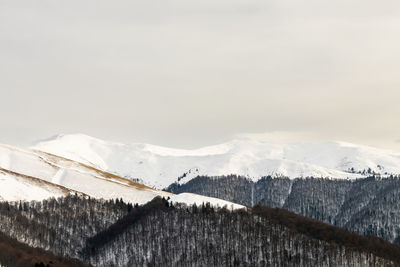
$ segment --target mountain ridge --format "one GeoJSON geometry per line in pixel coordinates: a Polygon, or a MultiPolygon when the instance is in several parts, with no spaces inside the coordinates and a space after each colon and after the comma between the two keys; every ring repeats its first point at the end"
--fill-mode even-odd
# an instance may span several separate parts
{"type": "Polygon", "coordinates": [[[25,149],[0,144],[0,200],[17,201],[24,200],[28,201],[33,200],[41,200],[53,197],[57,198],[71,194],[77,194],[96,198],[113,199],[122,198],[125,202],[144,204],[151,200],[157,196],[168,198],[172,202],[180,202],[188,204],[209,202],[217,206],[227,206],[233,209],[239,209],[245,207],[228,201],[189,193],[178,195],[155,189],[139,183],[119,176],[76,161],[42,151],[25,149]]]}
{"type": "Polygon", "coordinates": [[[51,140],[38,143],[31,148],[58,155],[91,165],[95,167],[133,180],[137,180],[151,187],[163,189],[174,183],[185,183],[198,176],[220,176],[234,174],[246,177],[256,181],[266,176],[285,176],[290,178],[313,177],[348,179],[364,178],[373,173],[383,175],[400,174],[400,153],[339,141],[288,143],[271,143],[260,140],[248,138],[236,139],[222,144],[189,150],[171,148],[147,144],[136,143],[128,144],[105,141],[82,134],[70,134],[68,135],[59,135],[51,140]]]}

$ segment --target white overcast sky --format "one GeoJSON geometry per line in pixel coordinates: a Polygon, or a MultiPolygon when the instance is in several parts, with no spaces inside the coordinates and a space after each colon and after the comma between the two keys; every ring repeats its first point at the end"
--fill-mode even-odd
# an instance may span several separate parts
{"type": "Polygon", "coordinates": [[[335,139],[400,150],[400,1],[352,0],[195,0],[130,0],[100,1],[74,0],[62,1],[0,0],[0,142],[21,145],[59,133],[84,133],[104,139],[127,142],[148,142],[162,145],[191,148],[225,141],[239,134],[272,132],[273,136],[293,136],[298,139],[327,140],[335,139]]]}

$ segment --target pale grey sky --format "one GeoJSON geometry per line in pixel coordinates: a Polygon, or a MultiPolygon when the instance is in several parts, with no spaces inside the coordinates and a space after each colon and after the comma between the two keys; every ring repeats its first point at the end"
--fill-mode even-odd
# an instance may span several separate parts
{"type": "Polygon", "coordinates": [[[126,142],[145,142],[178,147],[194,147],[221,142],[241,133],[285,132],[291,135],[307,132],[316,140],[336,139],[400,150],[400,103],[400,1],[352,0],[278,0],[274,1],[248,0],[169,0],[126,1],[76,0],[62,1],[0,0],[0,142],[22,145],[58,133],[81,132],[101,138],[126,142]]]}

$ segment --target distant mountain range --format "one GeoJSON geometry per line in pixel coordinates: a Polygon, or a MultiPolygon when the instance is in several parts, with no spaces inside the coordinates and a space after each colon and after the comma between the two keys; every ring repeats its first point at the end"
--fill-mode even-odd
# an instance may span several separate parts
{"type": "Polygon", "coordinates": [[[96,266],[223,266],[398,266],[400,246],[400,212],[400,153],[340,142],[273,144],[251,139],[235,140],[224,144],[193,150],[174,149],[145,144],[123,144],[104,141],[81,134],[56,136],[26,149],[0,144],[0,248],[0,266],[23,266],[27,263],[60,263],[92,264],[96,266]],[[13,261],[20,253],[24,254],[20,261],[13,261]],[[352,232],[384,238],[360,236],[352,232]],[[326,224],[305,217],[321,220],[326,224]],[[348,232],[335,226],[353,231],[348,232]]]}
{"type": "Polygon", "coordinates": [[[223,144],[191,150],[176,149],[146,144],[126,144],[105,141],[81,134],[73,134],[71,135],[59,135],[36,144],[31,148],[70,159],[144,184],[159,189],[163,189],[174,183],[183,184],[198,176],[220,176],[234,174],[248,178],[255,182],[265,176],[299,178],[313,177],[321,178],[351,179],[368,177],[375,173],[383,176],[391,174],[400,174],[400,153],[359,145],[336,141],[328,142],[302,143],[274,144],[255,139],[238,139],[223,144]]]}
{"type": "Polygon", "coordinates": [[[251,207],[259,203],[268,206],[281,208],[362,234],[369,234],[378,236],[400,245],[400,227],[397,223],[400,219],[399,193],[400,189],[400,153],[341,142],[273,144],[253,139],[239,139],[224,144],[193,150],[184,150],[167,148],[145,144],[124,144],[108,142],[84,135],[61,135],[37,144],[33,148],[66,157],[141,183],[176,194],[192,193],[224,200],[251,207]]]}

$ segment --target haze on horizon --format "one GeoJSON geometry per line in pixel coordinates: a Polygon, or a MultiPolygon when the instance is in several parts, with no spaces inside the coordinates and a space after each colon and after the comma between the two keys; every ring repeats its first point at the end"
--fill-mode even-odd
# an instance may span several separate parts
{"type": "Polygon", "coordinates": [[[185,0],[113,1],[8,1],[0,0],[0,93],[2,97],[0,108],[0,142],[26,146],[36,140],[56,134],[81,132],[99,138],[124,142],[144,142],[173,147],[192,148],[224,142],[242,133],[266,133],[278,140],[340,140],[386,148],[400,151],[400,77],[398,73],[400,66],[400,2],[363,0],[344,1],[297,0],[267,1],[245,0],[189,1],[185,0]]]}

